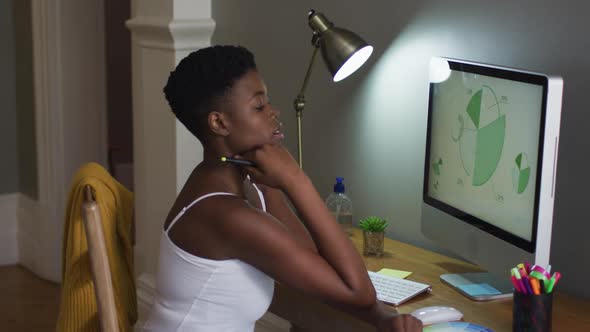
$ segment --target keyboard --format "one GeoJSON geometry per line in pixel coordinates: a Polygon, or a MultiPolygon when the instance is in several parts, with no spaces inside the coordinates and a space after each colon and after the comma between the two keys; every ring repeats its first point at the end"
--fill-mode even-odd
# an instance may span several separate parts
{"type": "Polygon", "coordinates": [[[431,291],[431,286],[426,284],[404,279],[392,277],[377,273],[368,271],[369,275],[377,294],[377,298],[382,301],[396,306],[417,295],[427,290],[431,291]]]}

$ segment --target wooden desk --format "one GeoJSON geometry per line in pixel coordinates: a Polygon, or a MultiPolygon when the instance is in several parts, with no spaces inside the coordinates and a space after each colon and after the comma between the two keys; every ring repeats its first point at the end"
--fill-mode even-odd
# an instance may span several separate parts
{"type": "MultiPolygon", "coordinates": [[[[395,308],[402,313],[408,313],[422,307],[434,305],[445,305],[454,307],[464,313],[464,320],[491,328],[495,331],[512,331],[512,299],[505,299],[482,302],[470,300],[440,281],[439,276],[446,273],[478,272],[482,270],[473,265],[423,249],[394,240],[386,239],[384,247],[385,254],[382,258],[364,257],[364,261],[368,270],[377,271],[384,267],[414,272],[407,278],[432,285],[432,292],[421,294],[395,308]]],[[[374,331],[369,325],[351,316],[336,310],[318,301],[277,283],[273,301],[269,310],[274,313],[290,321],[294,326],[294,331],[308,332],[315,331],[321,332],[374,331]]],[[[553,312],[553,331],[590,331],[590,300],[577,298],[557,291],[554,295],[553,312]]],[[[352,240],[358,251],[362,252],[362,235],[359,229],[355,229],[352,240]]]]}

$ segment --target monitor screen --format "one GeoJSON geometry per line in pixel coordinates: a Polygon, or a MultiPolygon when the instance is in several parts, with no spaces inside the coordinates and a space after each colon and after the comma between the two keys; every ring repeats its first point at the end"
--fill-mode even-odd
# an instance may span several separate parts
{"type": "Polygon", "coordinates": [[[428,156],[428,165],[425,169],[426,173],[425,199],[434,206],[476,225],[525,249],[532,252],[535,244],[535,206],[538,202],[537,188],[539,159],[542,154],[542,143],[541,128],[545,98],[546,79],[533,75],[508,71],[486,72],[468,64],[450,62],[450,74],[446,80],[431,85],[430,95],[428,156]]]}
{"type": "Polygon", "coordinates": [[[553,211],[553,200],[561,108],[562,79],[532,72],[467,61],[435,57],[431,62],[423,194],[422,227],[423,234],[451,252],[500,275],[507,273],[506,269],[524,259],[548,265],[553,211]]]}

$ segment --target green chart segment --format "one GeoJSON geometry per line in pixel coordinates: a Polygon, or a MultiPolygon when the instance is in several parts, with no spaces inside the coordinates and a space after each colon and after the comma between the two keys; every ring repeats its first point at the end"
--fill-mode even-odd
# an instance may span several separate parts
{"type": "Polygon", "coordinates": [[[439,158],[436,162],[432,163],[432,167],[434,172],[436,175],[440,175],[441,173],[441,168],[443,164],[442,158],[439,158]]]}
{"type": "Polygon", "coordinates": [[[512,181],[514,190],[519,194],[523,193],[526,189],[528,185],[531,171],[526,154],[520,152],[515,159],[515,166],[512,171],[512,181]]]}
{"type": "Polygon", "coordinates": [[[469,124],[460,123],[461,130],[459,143],[462,163],[465,170],[468,175],[472,175],[472,185],[476,186],[480,186],[488,182],[496,170],[501,158],[505,139],[506,119],[505,115],[500,114],[499,103],[495,93],[490,87],[485,85],[473,95],[467,105],[466,112],[470,122],[469,124]]]}

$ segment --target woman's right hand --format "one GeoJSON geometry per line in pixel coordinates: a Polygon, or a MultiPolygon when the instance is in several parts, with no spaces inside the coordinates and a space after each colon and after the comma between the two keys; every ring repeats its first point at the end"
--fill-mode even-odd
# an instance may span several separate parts
{"type": "Polygon", "coordinates": [[[260,183],[274,188],[283,189],[292,183],[295,183],[301,176],[305,176],[304,172],[300,169],[297,163],[285,147],[274,144],[266,144],[256,149],[234,156],[236,159],[246,159],[254,162],[257,165],[254,167],[244,166],[244,168],[250,176],[251,180],[255,183],[260,183]]]}
{"type": "Polygon", "coordinates": [[[399,314],[397,315],[388,317],[380,321],[377,327],[377,332],[421,332],[423,329],[423,325],[421,321],[413,316],[409,314],[399,314]]]}

